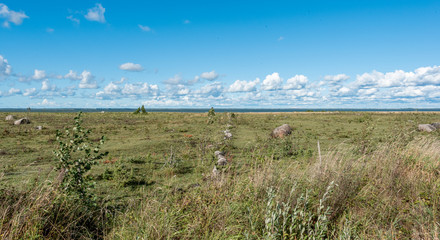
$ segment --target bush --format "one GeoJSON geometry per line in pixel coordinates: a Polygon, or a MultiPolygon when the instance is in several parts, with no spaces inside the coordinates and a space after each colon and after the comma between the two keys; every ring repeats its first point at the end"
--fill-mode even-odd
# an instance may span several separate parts
{"type": "Polygon", "coordinates": [[[74,125],[70,131],[67,127],[64,132],[57,130],[56,137],[59,145],[58,149],[53,152],[58,161],[57,169],[61,170],[61,185],[62,189],[67,194],[88,202],[93,200],[93,195],[88,191],[95,186],[86,175],[93,165],[97,164],[97,160],[101,159],[109,153],[99,153],[100,147],[104,142],[104,136],[102,136],[99,143],[94,146],[88,137],[90,130],[83,129],[81,125],[81,111],[74,119],[74,125]]]}

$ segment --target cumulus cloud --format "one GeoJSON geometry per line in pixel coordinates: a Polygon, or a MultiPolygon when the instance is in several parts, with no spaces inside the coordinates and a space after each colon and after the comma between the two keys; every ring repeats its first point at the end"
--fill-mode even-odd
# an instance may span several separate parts
{"type": "Polygon", "coordinates": [[[196,94],[217,97],[221,95],[223,91],[223,87],[222,87],[221,83],[217,82],[212,82],[214,83],[211,83],[201,87],[199,90],[195,91],[196,94]]]}
{"type": "Polygon", "coordinates": [[[21,25],[24,19],[29,18],[23,11],[17,12],[9,9],[5,4],[1,3],[0,4],[0,18],[2,18],[4,19],[3,26],[8,28],[10,27],[10,23],[14,23],[16,25],[21,25]]]}
{"type": "Polygon", "coordinates": [[[330,84],[338,84],[349,79],[351,77],[345,74],[338,74],[336,75],[327,75],[323,78],[330,84]]]}
{"type": "Polygon", "coordinates": [[[50,85],[49,79],[48,81],[47,79],[43,81],[42,84],[41,90],[44,91],[52,91],[56,90],[56,86],[51,84],[50,85]]]}
{"type": "Polygon", "coordinates": [[[353,95],[353,90],[347,87],[343,87],[339,89],[335,94],[337,96],[349,96],[353,95]]]}
{"type": "Polygon", "coordinates": [[[214,70],[210,72],[202,72],[204,73],[200,74],[200,78],[205,79],[211,81],[212,81],[218,78],[219,76],[218,72],[217,74],[214,70]]]}
{"type": "Polygon", "coordinates": [[[71,70],[69,70],[69,74],[68,72],[64,77],[65,79],[76,80],[80,80],[81,78],[82,77],[78,75],[75,71],[71,70]]]}
{"type": "Polygon", "coordinates": [[[418,68],[411,72],[406,72],[402,70],[397,70],[393,72],[381,73],[383,72],[373,71],[370,73],[365,73],[357,76],[355,84],[360,87],[371,86],[383,88],[397,87],[402,86],[413,86],[436,85],[440,85],[440,66],[433,66],[429,67],[422,67],[418,68]]]}
{"type": "Polygon", "coordinates": [[[175,74],[177,75],[174,75],[174,77],[171,77],[164,81],[166,83],[164,84],[174,85],[181,84],[182,78],[179,74],[175,74]]]}
{"type": "Polygon", "coordinates": [[[260,80],[261,79],[257,78],[253,81],[246,81],[236,80],[233,84],[229,86],[228,91],[229,92],[251,92],[256,90],[256,87],[260,80]]]}
{"type": "Polygon", "coordinates": [[[96,81],[94,81],[94,77],[95,78],[91,73],[91,72],[84,70],[81,75],[81,80],[79,84],[79,88],[86,89],[95,89],[98,87],[96,81]]]}
{"type": "Polygon", "coordinates": [[[99,3],[98,2],[95,6],[95,7],[88,9],[88,11],[86,15],[84,16],[87,20],[92,21],[100,22],[101,23],[105,23],[106,21],[104,16],[105,10],[105,8],[99,3]]]}
{"type": "Polygon", "coordinates": [[[14,88],[10,88],[9,91],[5,92],[1,92],[0,90],[0,96],[2,96],[3,97],[16,95],[21,93],[21,90],[19,89],[14,88]]]}
{"type": "Polygon", "coordinates": [[[40,70],[36,69],[34,71],[34,75],[31,77],[36,80],[40,80],[46,77],[46,72],[44,70],[40,70]]]}
{"type": "Polygon", "coordinates": [[[140,64],[130,63],[132,62],[128,62],[123,64],[122,64],[118,67],[122,70],[135,72],[139,72],[144,70],[142,66],[140,64]]]}
{"type": "Polygon", "coordinates": [[[286,83],[287,84],[283,86],[283,89],[289,90],[292,89],[299,89],[304,88],[307,83],[308,83],[308,79],[306,76],[302,75],[296,75],[293,77],[288,79],[286,83]]]}
{"type": "Polygon", "coordinates": [[[42,99],[44,100],[40,103],[40,105],[47,106],[51,106],[55,105],[55,102],[54,101],[50,101],[46,99],[42,99]]]}
{"type": "Polygon", "coordinates": [[[36,88],[31,88],[29,89],[25,89],[23,93],[23,96],[33,96],[36,92],[36,88]]]}
{"type": "Polygon", "coordinates": [[[126,84],[122,87],[112,82],[105,86],[103,90],[96,93],[96,97],[100,99],[107,99],[124,98],[128,97],[135,98],[146,96],[157,95],[159,90],[158,85],[151,85],[147,83],[126,84]]]}
{"type": "Polygon", "coordinates": [[[148,26],[146,26],[139,24],[138,23],[138,27],[143,31],[146,32],[150,32],[151,30],[152,29],[148,26]]]}
{"type": "Polygon", "coordinates": [[[282,78],[280,78],[279,73],[275,72],[274,73],[267,75],[265,79],[263,81],[261,85],[261,89],[263,90],[270,91],[279,89],[282,83],[282,78]]]}
{"type": "Polygon", "coordinates": [[[12,70],[12,68],[10,64],[9,66],[7,59],[5,59],[1,54],[0,57],[0,80],[2,76],[7,76],[11,74],[12,70]]]}

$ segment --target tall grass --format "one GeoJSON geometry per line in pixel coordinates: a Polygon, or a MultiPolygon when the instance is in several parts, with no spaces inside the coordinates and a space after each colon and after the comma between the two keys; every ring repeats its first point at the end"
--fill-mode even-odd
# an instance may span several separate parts
{"type": "Polygon", "coordinates": [[[200,178],[200,185],[168,190],[168,186],[162,185],[145,192],[141,200],[131,200],[124,211],[112,216],[102,202],[98,207],[91,209],[77,202],[71,202],[57,190],[56,184],[45,182],[23,191],[13,190],[3,186],[0,191],[0,237],[4,239],[60,238],[67,239],[299,239],[438,239],[440,232],[440,143],[436,137],[426,135],[414,139],[388,142],[377,145],[367,151],[345,145],[338,145],[323,154],[320,162],[316,156],[304,155],[305,159],[300,161],[290,158],[284,160],[274,157],[273,150],[279,142],[275,141],[267,143],[257,152],[251,153],[244,152],[234,158],[246,157],[247,162],[258,161],[258,164],[249,164],[240,168],[229,166],[220,170],[219,177],[210,177],[208,172],[200,178]]]}

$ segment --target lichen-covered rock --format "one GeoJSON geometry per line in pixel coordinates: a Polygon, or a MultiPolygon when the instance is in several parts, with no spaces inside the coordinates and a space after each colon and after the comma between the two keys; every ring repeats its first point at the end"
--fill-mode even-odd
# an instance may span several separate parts
{"type": "Polygon", "coordinates": [[[232,134],[229,130],[225,130],[224,133],[224,139],[227,140],[231,139],[232,138],[232,134]]]}
{"type": "Polygon", "coordinates": [[[418,130],[420,131],[431,132],[436,130],[436,129],[433,125],[429,124],[419,124],[418,126],[418,130]]]}
{"type": "Polygon", "coordinates": [[[440,129],[440,122],[436,122],[434,123],[430,124],[437,129],[440,129]]]}
{"type": "Polygon", "coordinates": [[[276,128],[272,131],[271,136],[271,137],[276,138],[282,138],[291,134],[292,130],[292,128],[287,124],[283,124],[283,125],[276,128]]]}
{"type": "Polygon", "coordinates": [[[220,165],[226,165],[227,164],[227,160],[224,156],[220,155],[218,158],[217,164],[220,165]]]}
{"type": "Polygon", "coordinates": [[[30,120],[27,118],[22,118],[20,119],[19,119],[15,121],[14,120],[14,125],[29,124],[30,124],[30,120]]]}
{"type": "Polygon", "coordinates": [[[6,116],[5,120],[7,121],[11,121],[16,119],[16,117],[12,115],[7,115],[9,116],[6,116]]]}

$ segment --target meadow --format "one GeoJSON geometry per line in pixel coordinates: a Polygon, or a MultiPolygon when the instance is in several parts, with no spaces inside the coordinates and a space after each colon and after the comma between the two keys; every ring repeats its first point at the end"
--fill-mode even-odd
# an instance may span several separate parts
{"type": "Polygon", "coordinates": [[[100,151],[109,153],[93,166],[87,176],[96,186],[88,190],[96,196],[93,205],[70,199],[61,189],[57,181],[59,172],[53,151],[59,148],[55,131],[72,127],[76,113],[40,113],[34,112],[12,113],[18,117],[29,117],[31,124],[16,126],[3,119],[11,113],[3,112],[0,124],[0,239],[285,239],[440,239],[440,131],[428,133],[417,131],[417,124],[440,122],[440,113],[430,112],[383,113],[369,112],[251,113],[216,113],[210,122],[207,113],[82,113],[82,127],[91,130],[89,141],[97,144],[104,135],[105,141],[100,151]],[[286,123],[293,128],[292,134],[284,138],[271,138],[270,133],[276,127],[286,123]],[[217,166],[214,151],[223,151],[228,162],[225,166],[217,166]],[[224,139],[224,131],[228,129],[232,134],[232,139],[224,139]],[[35,126],[44,126],[38,131],[35,126]]]}

